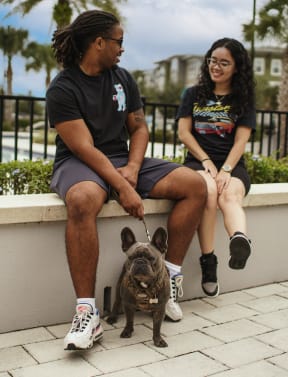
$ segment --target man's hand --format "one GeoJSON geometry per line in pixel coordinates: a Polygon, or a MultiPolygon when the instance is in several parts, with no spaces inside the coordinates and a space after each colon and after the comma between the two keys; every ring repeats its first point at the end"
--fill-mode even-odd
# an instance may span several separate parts
{"type": "Polygon", "coordinates": [[[119,197],[119,201],[120,205],[124,208],[124,210],[132,216],[141,220],[144,218],[144,208],[142,200],[138,193],[129,185],[128,184],[125,188],[121,189],[119,193],[118,192],[119,197]]]}
{"type": "Polygon", "coordinates": [[[138,169],[132,165],[128,163],[128,165],[118,168],[117,170],[129,183],[134,189],[136,189],[138,178],[138,169]]]}

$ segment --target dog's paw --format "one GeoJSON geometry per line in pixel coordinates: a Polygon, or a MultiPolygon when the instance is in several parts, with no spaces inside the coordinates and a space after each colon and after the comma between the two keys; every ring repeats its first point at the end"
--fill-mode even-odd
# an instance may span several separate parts
{"type": "Polygon", "coordinates": [[[106,318],[106,322],[111,325],[112,325],[117,322],[117,316],[113,315],[111,315],[106,318]]]}
{"type": "Polygon", "coordinates": [[[168,345],[166,341],[161,337],[157,338],[159,337],[153,339],[154,343],[155,346],[158,347],[168,347],[168,345]]]}
{"type": "Polygon", "coordinates": [[[129,327],[125,327],[121,334],[120,335],[121,338],[130,338],[132,335],[134,329],[129,327]]]}

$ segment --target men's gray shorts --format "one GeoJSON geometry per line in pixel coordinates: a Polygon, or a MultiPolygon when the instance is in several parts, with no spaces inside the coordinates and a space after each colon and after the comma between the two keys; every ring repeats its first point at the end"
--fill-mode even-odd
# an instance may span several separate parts
{"type": "MultiPolygon", "coordinates": [[[[69,189],[76,184],[83,181],[93,181],[103,188],[108,194],[108,200],[111,195],[111,188],[99,175],[80,160],[73,156],[71,156],[60,163],[55,164],[50,189],[55,192],[64,200],[69,189]]],[[[139,194],[142,198],[147,198],[154,185],[161,179],[175,169],[181,167],[182,165],[164,160],[155,158],[144,158],[138,177],[138,181],[136,189],[139,194]]],[[[115,168],[121,167],[126,165],[128,160],[128,155],[123,156],[108,156],[109,159],[115,168]]]]}

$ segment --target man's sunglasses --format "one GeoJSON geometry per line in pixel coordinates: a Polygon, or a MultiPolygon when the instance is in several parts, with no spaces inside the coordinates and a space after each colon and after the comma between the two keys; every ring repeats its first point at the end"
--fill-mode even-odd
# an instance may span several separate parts
{"type": "Polygon", "coordinates": [[[119,39],[108,37],[107,37],[103,38],[103,39],[115,41],[119,46],[121,48],[123,44],[123,38],[119,39]]]}

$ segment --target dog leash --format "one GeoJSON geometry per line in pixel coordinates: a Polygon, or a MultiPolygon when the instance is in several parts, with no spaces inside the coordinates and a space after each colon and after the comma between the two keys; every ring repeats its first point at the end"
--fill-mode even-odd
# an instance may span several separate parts
{"type": "Polygon", "coordinates": [[[146,234],[149,242],[151,243],[151,237],[145,221],[144,216],[142,220],[142,221],[144,225],[146,234]]]}
{"type": "MultiPolygon", "coordinates": [[[[119,205],[120,203],[119,196],[118,192],[115,191],[117,190],[111,189],[111,197],[117,201],[118,203],[119,205]]],[[[150,233],[148,229],[147,225],[145,221],[145,218],[143,217],[142,221],[144,225],[145,230],[148,241],[151,242],[151,238],[150,233]]]]}

